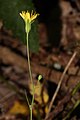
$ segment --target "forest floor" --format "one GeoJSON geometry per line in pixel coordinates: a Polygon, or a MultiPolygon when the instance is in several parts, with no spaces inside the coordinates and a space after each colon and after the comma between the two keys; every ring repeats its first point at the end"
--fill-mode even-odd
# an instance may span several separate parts
{"type": "MultiPolygon", "coordinates": [[[[26,46],[21,43],[18,39],[13,37],[10,32],[4,29],[0,29],[0,120],[24,120],[29,119],[29,111],[25,95],[25,90],[30,100],[32,96],[31,91],[31,85],[28,73],[28,67],[26,53],[26,46]]],[[[63,50],[59,48],[54,48],[50,49],[50,47],[46,40],[47,38],[46,29],[44,25],[40,23],[39,28],[39,32],[40,46],[39,51],[37,54],[33,53],[30,53],[31,64],[32,74],[34,84],[36,84],[38,79],[38,76],[41,75],[43,76],[38,87],[35,91],[35,102],[33,110],[33,120],[40,120],[44,119],[48,112],[48,108],[50,104],[52,98],[54,94],[60,80],[62,74],[72,55],[72,53],[68,51],[63,50]]],[[[76,57],[71,64],[66,73],[63,80],[56,98],[53,104],[52,103],[52,108],[50,112],[48,120],[65,120],[69,117],[69,120],[80,120],[80,114],[78,114],[80,110],[80,89],[79,91],[80,85],[80,63],[78,58],[76,57]],[[72,92],[75,88],[75,95],[72,95],[72,92]]]]}

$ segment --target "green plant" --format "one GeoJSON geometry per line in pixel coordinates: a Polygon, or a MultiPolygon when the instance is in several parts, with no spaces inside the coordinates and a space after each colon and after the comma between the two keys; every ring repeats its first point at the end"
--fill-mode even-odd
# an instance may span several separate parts
{"type": "Polygon", "coordinates": [[[20,15],[23,19],[25,23],[25,28],[26,36],[27,50],[28,63],[29,71],[30,78],[32,86],[32,93],[33,91],[31,103],[29,101],[27,95],[26,96],[27,101],[29,106],[30,114],[30,120],[32,120],[32,112],[34,101],[34,92],[35,88],[34,90],[34,85],[32,77],[31,67],[30,62],[29,48],[29,37],[28,39],[31,28],[31,26],[32,24],[39,14],[34,13],[34,15],[32,10],[31,14],[27,11],[28,12],[22,11],[22,13],[20,13],[20,15]]]}

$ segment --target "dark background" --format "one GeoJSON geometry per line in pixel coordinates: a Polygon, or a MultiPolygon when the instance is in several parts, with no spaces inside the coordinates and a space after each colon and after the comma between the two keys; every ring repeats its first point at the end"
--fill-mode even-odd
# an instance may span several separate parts
{"type": "MultiPolygon", "coordinates": [[[[59,5],[59,0],[33,0],[33,2],[35,6],[36,10],[40,15],[38,19],[39,19],[39,22],[41,22],[45,24],[47,28],[48,37],[48,41],[52,48],[53,46],[58,47],[60,42],[61,37],[62,23],[60,18],[61,16],[61,9],[59,5]]],[[[71,6],[77,10],[78,11],[79,11],[76,5],[76,0],[64,0],[70,2],[71,6]]]]}
{"type": "Polygon", "coordinates": [[[48,41],[51,45],[51,47],[56,46],[58,46],[60,41],[61,33],[60,35],[61,27],[61,22],[60,18],[61,14],[61,10],[59,6],[59,0],[49,0],[51,1],[47,0],[33,0],[33,2],[35,6],[36,10],[40,15],[38,19],[39,19],[39,22],[41,22],[45,24],[47,28],[48,37],[48,41]]]}

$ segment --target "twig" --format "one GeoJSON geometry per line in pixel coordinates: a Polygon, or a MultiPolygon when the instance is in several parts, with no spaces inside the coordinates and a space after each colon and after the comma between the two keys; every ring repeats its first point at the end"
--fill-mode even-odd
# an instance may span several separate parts
{"type": "Polygon", "coordinates": [[[66,106],[66,102],[67,104],[70,100],[72,96],[70,91],[63,97],[65,98],[63,98],[58,102],[57,106],[55,106],[54,110],[51,112],[50,113],[47,119],[46,120],[52,119],[51,120],[55,118],[59,113],[63,111],[64,107],[65,104],[66,106]]]}
{"type": "Polygon", "coordinates": [[[61,77],[55,92],[50,103],[48,112],[45,118],[45,120],[48,118],[50,112],[55,99],[58,93],[60,88],[65,75],[68,69],[75,57],[77,53],[76,51],[75,51],[72,56],[64,70],[64,71],[61,77]]]}

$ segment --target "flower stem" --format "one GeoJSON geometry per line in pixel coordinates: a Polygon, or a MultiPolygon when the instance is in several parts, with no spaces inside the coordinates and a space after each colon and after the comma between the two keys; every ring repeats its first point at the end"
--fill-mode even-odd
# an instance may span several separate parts
{"type": "Polygon", "coordinates": [[[28,36],[28,32],[27,34],[27,52],[28,62],[29,72],[31,83],[33,83],[32,76],[31,68],[30,61],[29,48],[28,36]]]}
{"type": "Polygon", "coordinates": [[[28,40],[29,33],[27,33],[27,53],[28,61],[29,73],[30,78],[32,86],[32,93],[33,91],[32,96],[32,100],[30,105],[29,103],[30,115],[30,120],[32,120],[32,112],[34,101],[34,84],[32,79],[32,75],[31,68],[30,60],[29,47],[29,40],[28,42],[29,38],[28,40]]]}
{"type": "Polygon", "coordinates": [[[29,105],[30,113],[30,120],[32,120],[32,105],[29,105]]]}

